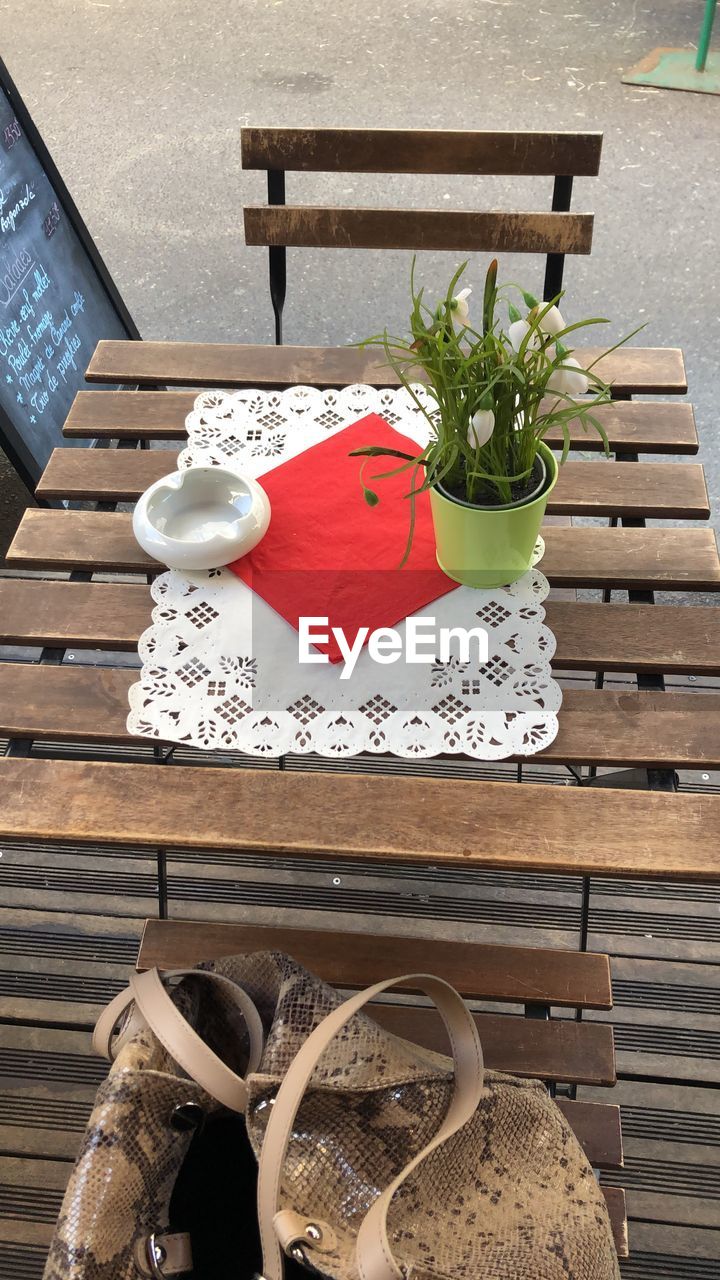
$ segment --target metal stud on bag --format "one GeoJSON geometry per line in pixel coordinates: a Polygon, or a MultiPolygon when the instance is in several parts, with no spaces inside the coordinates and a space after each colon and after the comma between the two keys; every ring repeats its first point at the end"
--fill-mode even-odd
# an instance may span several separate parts
{"type": "Polygon", "coordinates": [[[191,1132],[201,1127],[205,1119],[205,1113],[202,1107],[194,1101],[176,1104],[172,1110],[169,1121],[171,1128],[177,1132],[191,1132]]]}

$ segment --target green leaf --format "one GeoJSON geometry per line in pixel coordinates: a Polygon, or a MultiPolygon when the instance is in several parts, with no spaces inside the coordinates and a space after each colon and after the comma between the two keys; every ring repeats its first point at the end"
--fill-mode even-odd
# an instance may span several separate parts
{"type": "Polygon", "coordinates": [[[601,422],[593,415],[587,414],[587,420],[599,434],[603,442],[605,456],[609,457],[611,452],[607,433],[601,422]]]}

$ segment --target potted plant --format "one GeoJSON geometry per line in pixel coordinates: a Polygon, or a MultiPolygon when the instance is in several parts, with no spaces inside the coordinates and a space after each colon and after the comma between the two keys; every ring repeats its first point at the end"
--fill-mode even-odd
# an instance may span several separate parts
{"type": "Polygon", "coordinates": [[[610,387],[593,371],[597,360],[584,369],[573,355],[567,340],[580,329],[607,321],[596,317],[566,325],[558,307],[563,295],[542,303],[517,285],[497,286],[497,261],[491,262],[486,276],[480,329],[472,328],[467,288],[455,292],[468,263],[456,270],[443,301],[433,310],[423,302],[424,290],[415,288],[414,261],[411,276],[412,308],[409,339],[390,337],[386,331],[359,344],[363,347],[379,346],[430,427],[428,443],[415,454],[369,445],[352,453],[365,458],[360,474],[366,501],[374,507],[380,496],[363,479],[368,460],[382,456],[397,457],[410,473],[410,529],[404,564],[412,542],[415,499],[429,490],[438,563],[451,578],[468,586],[489,587],[512,583],[528,570],[549,497],[570,446],[569,422],[575,420],[598,431],[608,454],[607,434],[592,410],[610,400],[610,387]],[[552,427],[561,428],[563,443],[559,459],[544,441],[552,427]],[[500,302],[507,303],[507,328],[498,316],[500,302]],[[524,316],[512,298],[524,304],[524,316]],[[426,394],[416,385],[421,377],[426,394]]]}

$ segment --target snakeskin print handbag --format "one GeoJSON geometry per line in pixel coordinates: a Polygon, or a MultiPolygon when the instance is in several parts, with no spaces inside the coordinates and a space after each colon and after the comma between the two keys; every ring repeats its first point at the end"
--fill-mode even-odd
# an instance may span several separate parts
{"type": "Polygon", "coordinates": [[[414,974],[379,984],[347,1000],[280,953],[259,953],[161,977],[156,970],[133,976],[97,1022],[95,1045],[115,1060],[101,1089],[61,1209],[44,1280],[132,1280],[186,1275],[199,1280],[297,1280],[310,1274],[332,1280],[620,1280],[606,1204],[591,1169],[569,1126],[540,1083],[485,1071],[476,1026],[461,997],[441,979],[414,974]],[[361,1011],[366,1003],[396,984],[409,984],[435,1002],[449,1033],[452,1061],[391,1035],[361,1011]],[[114,1027],[125,1014],[123,1030],[113,1044],[114,1027]]]}

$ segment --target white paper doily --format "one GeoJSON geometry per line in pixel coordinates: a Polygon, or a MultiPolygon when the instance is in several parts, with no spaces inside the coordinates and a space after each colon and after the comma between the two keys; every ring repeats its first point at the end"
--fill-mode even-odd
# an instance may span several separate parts
{"type": "MultiPolygon", "coordinates": [[[[510,587],[481,590],[460,587],[419,611],[435,619],[436,627],[485,627],[489,641],[488,662],[434,659],[429,665],[376,665],[365,648],[349,680],[341,679],[342,664],[299,665],[297,631],[227,569],[191,574],[169,571],[154,580],[152,624],[140,639],[141,678],[131,689],[128,728],[135,735],[207,749],[231,750],[259,756],[315,752],[327,757],[350,756],[365,751],[414,758],[461,753],[486,761],[533,755],[554,740],[562,694],[549,669],[556,641],[543,621],[548,582],[536,567],[510,587]]],[[[422,442],[427,438],[427,422],[405,391],[353,386],[334,392],[298,386],[284,391],[203,392],[187,419],[189,444],[180,456],[179,466],[225,464],[257,477],[372,411],[380,414],[400,431],[422,442]]]]}

